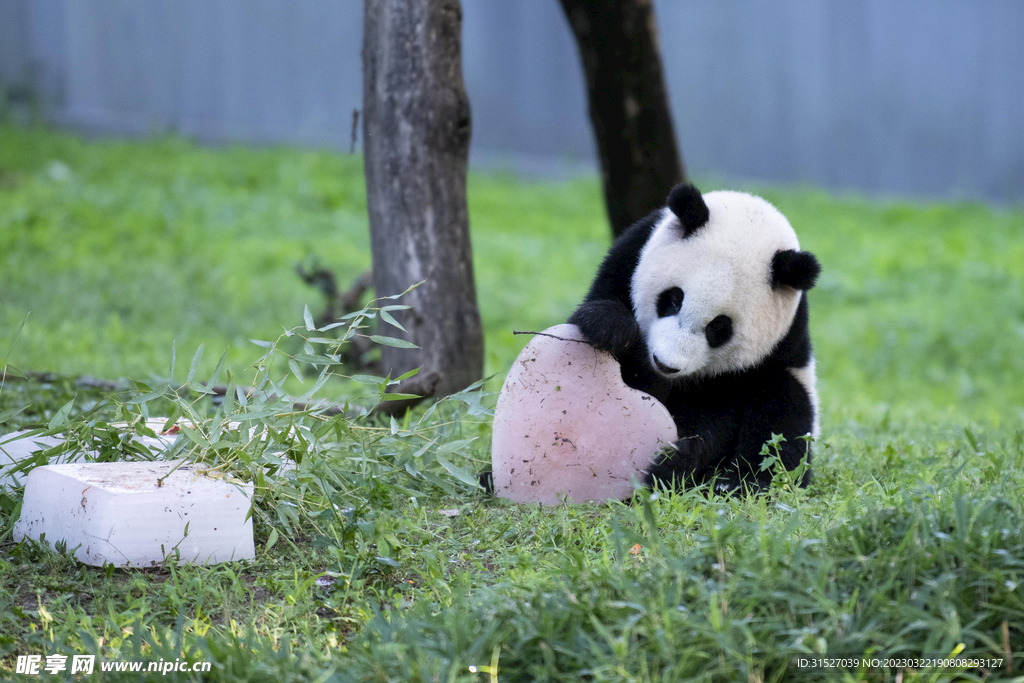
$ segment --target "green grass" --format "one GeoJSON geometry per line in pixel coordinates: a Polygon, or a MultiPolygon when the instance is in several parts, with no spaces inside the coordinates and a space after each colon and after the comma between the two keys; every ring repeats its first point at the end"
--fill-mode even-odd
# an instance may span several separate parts
{"type": "MultiPolygon", "coordinates": [[[[487,462],[488,418],[470,396],[403,425],[286,415],[273,425],[307,424],[316,456],[305,458],[294,475],[264,482],[256,509],[257,559],[248,564],[127,571],[89,568],[44,547],[9,540],[20,491],[0,495],[0,678],[13,670],[15,654],[97,653],[108,659],[206,658],[216,669],[202,680],[491,680],[488,668],[497,661],[499,680],[896,680],[896,671],[799,670],[799,653],[946,655],[962,647],[972,657],[1015,657],[1015,674],[1005,664],[987,679],[1024,681],[1024,211],[967,204],[880,202],[806,189],[756,188],[784,212],[825,270],[809,298],[824,418],[814,485],[795,491],[781,478],[771,496],[748,500],[665,495],[626,506],[540,508],[483,500],[458,476],[487,462]]],[[[0,355],[21,370],[57,372],[52,382],[10,382],[0,389],[0,411],[28,407],[0,429],[47,423],[75,396],[68,424],[79,438],[104,439],[106,421],[140,416],[141,406],[73,383],[76,375],[143,380],[167,376],[174,344],[180,382],[199,344],[207,349],[195,377],[206,381],[224,348],[233,378],[251,380],[247,366],[264,352],[247,339],[275,339],[323,302],[294,275],[295,263],[313,258],[351,281],[370,264],[360,158],[292,150],[204,149],[173,138],[142,142],[87,142],[60,133],[0,127],[0,355]]],[[[609,242],[598,185],[592,179],[547,185],[496,175],[472,175],[469,190],[475,269],[493,391],[525,342],[512,329],[540,329],[564,321],[582,296],[609,242]]],[[[218,447],[193,445],[193,456],[255,476],[278,456],[225,439],[218,447]]],[[[905,671],[903,681],[981,680],[985,671],[905,671]]],[[[323,393],[337,397],[353,385],[329,382],[323,393]]],[[[155,414],[173,409],[167,399],[145,405],[155,414]]],[[[178,409],[213,410],[186,397],[178,409]]],[[[289,337],[277,353],[299,350],[289,337]]]]}
{"type": "MultiPolygon", "coordinates": [[[[315,312],[323,308],[322,296],[299,281],[294,266],[312,259],[334,270],[343,286],[369,267],[370,256],[361,158],[314,152],[201,149],[175,138],[147,143],[86,143],[71,136],[0,128],[0,255],[0,340],[9,346],[22,322],[28,320],[9,362],[22,369],[112,378],[167,373],[173,343],[189,356],[202,343],[216,352],[204,368],[209,373],[221,349],[230,348],[229,363],[240,370],[253,358],[248,338],[269,339],[301,318],[304,304],[315,312]]],[[[548,326],[563,320],[584,292],[608,240],[597,188],[589,181],[554,187],[474,175],[471,191],[474,251],[481,309],[487,331],[487,374],[506,369],[526,340],[512,337],[512,327],[548,326]],[[539,301],[539,287],[550,293],[539,301]]]]}
{"type": "MultiPolygon", "coordinates": [[[[299,320],[304,305],[319,311],[322,298],[296,278],[293,266],[313,257],[349,282],[370,265],[361,159],[325,153],[242,149],[205,150],[179,140],[90,143],[66,135],[0,128],[0,346],[6,351],[24,320],[25,326],[8,362],[22,369],[113,378],[167,373],[173,343],[188,358],[203,341],[210,352],[204,370],[209,373],[222,349],[230,348],[229,367],[244,368],[253,357],[248,338],[269,339],[299,320]]],[[[882,405],[996,423],[1021,418],[1024,328],[1022,211],[995,211],[977,204],[919,205],[831,197],[818,191],[755,188],[779,206],[795,226],[805,247],[817,253],[825,266],[820,284],[812,293],[812,325],[826,411],[856,414],[882,405]]],[[[503,373],[526,341],[511,330],[541,328],[564,321],[583,295],[609,241],[598,186],[591,180],[549,185],[478,174],[470,177],[469,197],[478,294],[486,332],[486,373],[503,373]]]]}

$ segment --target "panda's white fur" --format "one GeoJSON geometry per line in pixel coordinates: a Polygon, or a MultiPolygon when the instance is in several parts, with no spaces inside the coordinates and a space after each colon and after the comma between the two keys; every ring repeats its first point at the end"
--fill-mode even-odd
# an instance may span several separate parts
{"type": "Polygon", "coordinates": [[[798,368],[788,368],[787,370],[796,378],[807,393],[813,409],[813,423],[811,436],[817,439],[820,435],[820,410],[819,399],[816,387],[816,362],[812,353],[806,366],[798,368]]]}
{"type": "MultiPolygon", "coordinates": [[[[669,378],[703,377],[744,369],[765,358],[792,325],[802,292],[790,287],[772,288],[770,266],[775,252],[800,249],[797,236],[786,218],[765,199],[740,192],[718,191],[703,195],[710,216],[706,224],[686,239],[681,239],[679,218],[666,207],[642,251],[632,279],[632,301],[634,314],[650,353],[664,365],[679,370],[669,378]],[[718,315],[728,315],[733,321],[733,340],[718,348],[710,348],[704,329],[718,315]],[[659,293],[676,286],[685,293],[679,314],[660,318],[656,312],[659,293]]],[[[813,365],[794,374],[812,394],[814,383],[813,365]]]]}

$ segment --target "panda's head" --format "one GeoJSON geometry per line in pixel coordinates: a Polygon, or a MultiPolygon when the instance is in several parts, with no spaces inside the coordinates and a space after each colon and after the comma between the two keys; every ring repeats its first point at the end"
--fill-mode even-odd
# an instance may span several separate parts
{"type": "Polygon", "coordinates": [[[649,353],[652,367],[669,379],[705,377],[748,368],[768,357],[792,326],[803,291],[812,287],[821,267],[812,254],[800,251],[796,234],[785,217],[764,199],[740,192],[718,191],[702,195],[692,184],[674,187],[663,213],[642,250],[631,283],[633,309],[649,353]]]}

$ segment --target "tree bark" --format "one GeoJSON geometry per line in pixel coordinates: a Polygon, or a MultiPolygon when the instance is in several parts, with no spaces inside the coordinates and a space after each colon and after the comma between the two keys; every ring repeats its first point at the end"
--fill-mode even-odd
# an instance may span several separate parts
{"type": "MultiPolygon", "coordinates": [[[[382,368],[394,378],[418,366],[421,372],[398,388],[398,392],[440,397],[459,391],[483,376],[483,335],[476,299],[469,232],[466,187],[470,129],[470,109],[461,68],[461,8],[458,0],[365,0],[363,59],[364,81],[363,123],[365,172],[371,241],[374,286],[378,297],[399,294],[420,281],[424,283],[397,303],[412,305],[414,309],[393,314],[407,330],[407,334],[381,323],[381,334],[403,338],[419,346],[419,350],[382,346],[382,368]]],[[[384,403],[392,411],[403,410],[409,402],[384,403]]]]}
{"type": "Polygon", "coordinates": [[[674,132],[663,74],[656,22],[651,0],[560,0],[577,43],[587,83],[589,111],[599,153],[606,206],[614,237],[663,203],[671,188],[686,179],[674,132]]]}

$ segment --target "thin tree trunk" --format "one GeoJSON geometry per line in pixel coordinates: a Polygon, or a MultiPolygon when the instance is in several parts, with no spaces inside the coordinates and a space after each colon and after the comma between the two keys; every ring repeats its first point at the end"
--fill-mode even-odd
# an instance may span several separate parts
{"type": "Polygon", "coordinates": [[[605,200],[613,235],[617,235],[651,211],[663,205],[671,188],[686,178],[674,133],[663,73],[656,22],[651,0],[560,0],[577,42],[586,79],[590,116],[599,152],[605,200]]]}
{"type": "MultiPolygon", "coordinates": [[[[377,297],[399,294],[420,281],[424,283],[400,301],[414,309],[394,314],[408,333],[382,325],[381,333],[406,339],[421,347],[413,350],[382,346],[383,371],[395,377],[419,366],[421,373],[402,385],[398,391],[440,397],[461,390],[483,376],[483,335],[476,299],[469,234],[466,187],[470,126],[470,110],[461,68],[461,8],[458,0],[365,0],[363,59],[364,79],[364,158],[374,280],[377,297]]],[[[395,402],[384,406],[404,410],[406,402],[395,402]]]]}

